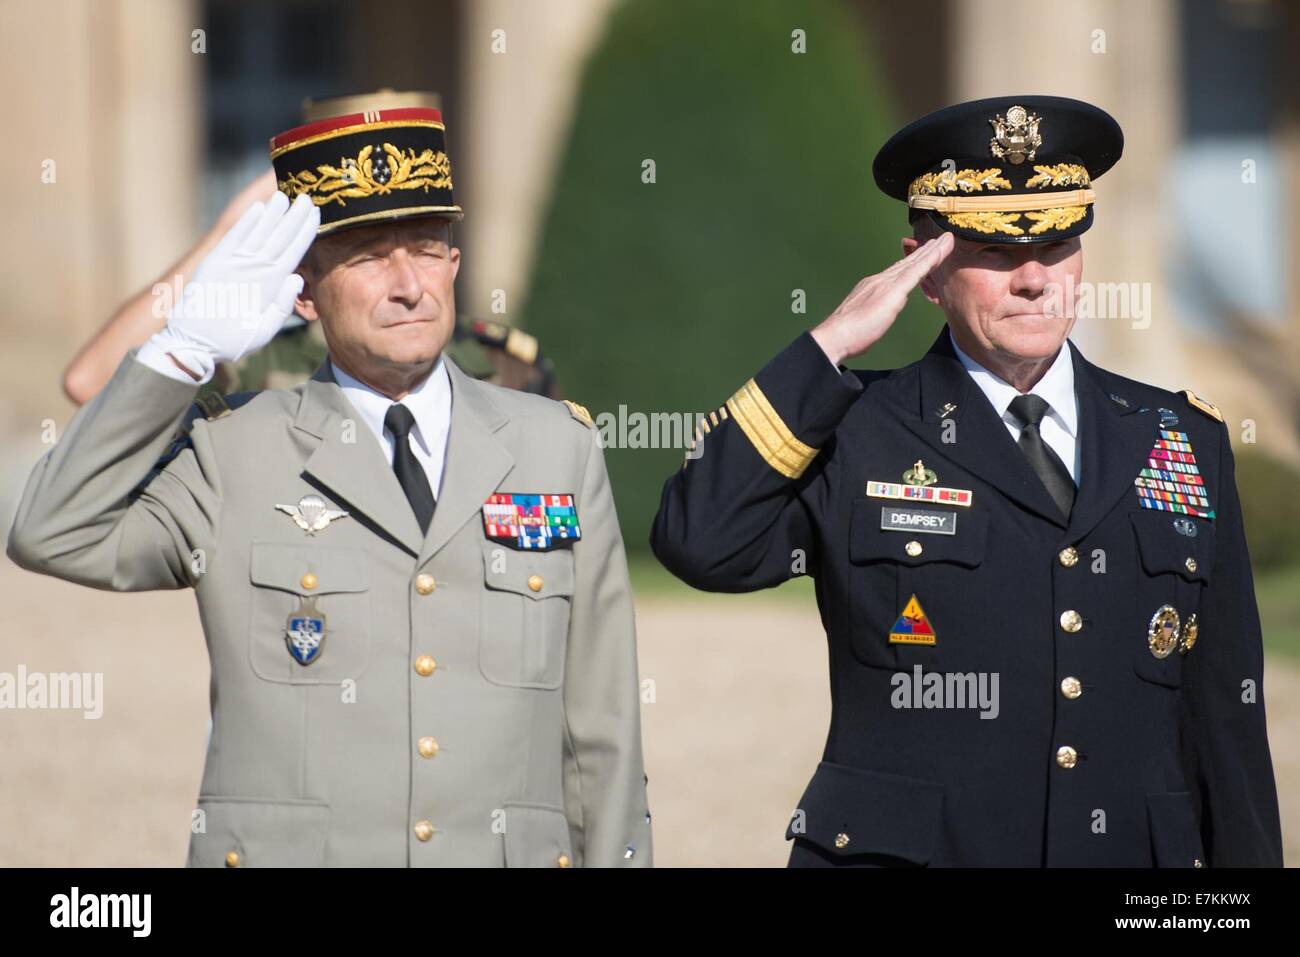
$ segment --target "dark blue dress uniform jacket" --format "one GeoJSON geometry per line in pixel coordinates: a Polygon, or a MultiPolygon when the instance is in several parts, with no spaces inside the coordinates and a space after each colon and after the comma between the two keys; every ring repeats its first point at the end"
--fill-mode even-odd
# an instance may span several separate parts
{"type": "Polygon", "coordinates": [[[1109,373],[1072,351],[1082,447],[1080,489],[1067,523],[982,391],[958,362],[945,329],[922,360],[885,373],[836,369],[806,332],[769,363],[702,427],[700,447],[666,483],[652,533],[653,552],[671,572],[698,589],[739,593],[777,585],[804,570],[815,577],[818,607],[829,642],[832,717],[823,757],[787,830],[792,865],[871,864],[950,866],[1281,866],[1280,824],[1263,704],[1261,635],[1227,429],[1186,397],[1109,373]],[[1140,507],[1134,482],[1159,436],[1162,415],[1190,441],[1215,516],[1173,524],[1184,515],[1140,507]],[[898,708],[892,678],[919,665],[924,673],[998,675],[998,716],[983,719],[979,708],[898,708]],[[894,482],[920,458],[939,486],[972,490],[969,508],[867,497],[868,480],[894,482]],[[1165,604],[1197,622],[1194,646],[1158,659],[1147,641],[1153,615],[1165,604]],[[915,534],[881,529],[885,505],[956,512],[956,534],[915,534]],[[932,646],[891,643],[888,634],[914,594],[937,636],[932,646]]]}

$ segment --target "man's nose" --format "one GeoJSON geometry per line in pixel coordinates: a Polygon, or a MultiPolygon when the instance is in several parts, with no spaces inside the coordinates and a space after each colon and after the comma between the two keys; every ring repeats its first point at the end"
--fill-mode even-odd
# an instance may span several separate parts
{"type": "Polygon", "coordinates": [[[1049,274],[1047,269],[1036,257],[1030,256],[1021,263],[1012,274],[1010,286],[1010,291],[1015,294],[1031,296],[1037,296],[1041,294],[1049,281],[1049,274]]]}
{"type": "Polygon", "coordinates": [[[409,255],[403,250],[394,250],[389,259],[388,277],[390,286],[389,299],[411,305],[418,303],[423,293],[418,274],[409,255]]]}

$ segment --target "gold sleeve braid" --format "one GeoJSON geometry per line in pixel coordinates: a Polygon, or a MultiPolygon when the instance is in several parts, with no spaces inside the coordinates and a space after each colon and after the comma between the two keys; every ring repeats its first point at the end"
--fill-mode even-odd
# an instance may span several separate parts
{"type": "Polygon", "coordinates": [[[762,458],[774,469],[788,478],[796,479],[800,477],[819,452],[798,439],[786,425],[753,379],[749,379],[726,403],[726,407],[762,458]]]}

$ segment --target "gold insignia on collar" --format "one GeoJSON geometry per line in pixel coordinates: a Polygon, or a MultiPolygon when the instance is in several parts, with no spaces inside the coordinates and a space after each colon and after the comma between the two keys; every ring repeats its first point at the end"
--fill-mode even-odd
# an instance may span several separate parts
{"type": "Polygon", "coordinates": [[[991,153],[998,159],[1005,159],[1014,165],[1033,160],[1037,149],[1041,146],[1042,140],[1039,130],[1040,117],[1027,112],[1023,106],[1013,105],[1006,112],[1005,116],[999,114],[989,120],[994,129],[995,136],[990,140],[991,153]]]}

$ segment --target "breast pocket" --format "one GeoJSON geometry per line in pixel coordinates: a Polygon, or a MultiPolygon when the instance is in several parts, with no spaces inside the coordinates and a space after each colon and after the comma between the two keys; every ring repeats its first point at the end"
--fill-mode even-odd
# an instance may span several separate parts
{"type": "Polygon", "coordinates": [[[1141,678],[1170,687],[1180,687],[1182,660],[1200,639],[1198,610],[1202,589],[1210,582],[1215,556],[1213,521],[1154,510],[1143,509],[1130,514],[1138,551],[1135,618],[1134,669],[1141,678]]]}
{"type": "Polygon", "coordinates": [[[363,548],[342,548],[272,542],[252,542],[250,560],[250,581],[254,587],[250,605],[249,640],[250,664],[254,673],[265,680],[291,684],[335,684],[362,674],[368,662],[370,646],[371,601],[369,553],[363,548]],[[319,644],[308,664],[301,664],[290,648],[295,640],[301,657],[306,657],[314,641],[319,644]]]}
{"type": "Polygon", "coordinates": [[[855,656],[867,666],[906,670],[919,663],[925,669],[938,668],[946,643],[960,640],[962,629],[979,626],[983,597],[972,579],[985,556],[988,518],[985,513],[906,504],[866,498],[854,501],[850,532],[852,646],[855,656]],[[886,513],[891,510],[915,513],[921,517],[946,516],[938,528],[951,528],[952,533],[919,531],[923,523],[909,530],[899,530],[886,513]],[[907,638],[891,641],[891,632],[907,638]]]}
{"type": "Polygon", "coordinates": [[[514,550],[492,542],[483,543],[484,589],[479,635],[480,669],[486,679],[498,685],[523,688],[556,689],[562,682],[574,580],[574,560],[572,550],[536,551],[514,550]]]}

